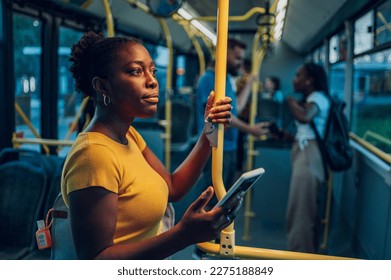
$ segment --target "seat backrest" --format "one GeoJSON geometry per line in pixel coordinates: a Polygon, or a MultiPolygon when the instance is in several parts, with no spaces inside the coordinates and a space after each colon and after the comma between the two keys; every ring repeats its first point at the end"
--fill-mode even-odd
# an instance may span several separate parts
{"type": "Polygon", "coordinates": [[[71,228],[69,209],[64,202],[61,192],[55,200],[53,207],[53,222],[51,227],[52,247],[51,255],[51,259],[56,260],[76,260],[77,256],[74,244],[71,228]]]}
{"type": "Polygon", "coordinates": [[[62,170],[65,158],[56,156],[45,156],[44,161],[47,174],[48,184],[43,207],[43,219],[48,212],[53,206],[56,198],[61,190],[61,178],[62,170]]]}
{"type": "Polygon", "coordinates": [[[258,100],[257,113],[257,117],[258,121],[278,121],[281,117],[281,112],[282,106],[281,108],[281,103],[278,102],[273,100],[264,99],[260,99],[258,100]]]}
{"type": "Polygon", "coordinates": [[[172,101],[172,135],[171,142],[175,144],[178,143],[185,143],[189,142],[192,135],[193,115],[192,109],[191,105],[183,101],[172,101]]]}
{"type": "Polygon", "coordinates": [[[36,223],[40,218],[47,185],[45,169],[39,153],[33,151],[10,149],[6,148],[1,151],[0,156],[0,243],[0,247],[13,246],[16,248],[28,248],[28,250],[32,250],[36,248],[35,233],[37,229],[36,223]]]}

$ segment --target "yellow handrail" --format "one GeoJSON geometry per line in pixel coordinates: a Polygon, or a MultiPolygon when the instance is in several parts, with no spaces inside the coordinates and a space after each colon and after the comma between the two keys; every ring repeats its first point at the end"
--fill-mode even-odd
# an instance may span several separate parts
{"type": "MultiPolygon", "coordinates": [[[[256,77],[260,77],[259,76],[261,69],[262,62],[267,51],[268,46],[268,42],[263,42],[262,36],[265,31],[264,27],[260,26],[254,36],[252,50],[252,65],[251,74],[256,77]]],[[[253,190],[250,190],[246,195],[245,201],[244,222],[244,229],[243,240],[251,240],[250,231],[250,222],[252,217],[254,217],[254,213],[251,208],[252,197],[253,195],[253,190]]],[[[259,83],[253,83],[252,89],[251,102],[250,112],[249,119],[249,124],[254,126],[257,112],[258,98],[259,83]]],[[[258,155],[258,152],[254,148],[255,138],[253,135],[249,135],[248,139],[247,150],[247,170],[249,171],[253,169],[254,156],[258,155]]],[[[269,10],[273,13],[276,9],[278,1],[275,1],[269,10]]]]}
{"type": "Polygon", "coordinates": [[[17,144],[36,144],[48,146],[70,146],[74,143],[73,142],[72,140],[59,140],[53,139],[33,138],[24,138],[16,137],[15,133],[14,133],[12,141],[15,148],[16,143],[17,144]]]}
{"type": "MultiPolygon", "coordinates": [[[[228,21],[233,22],[243,21],[247,20],[252,16],[257,13],[261,13],[259,14],[265,13],[265,9],[261,7],[255,7],[247,11],[244,15],[238,16],[230,16],[228,17],[228,21]]],[[[204,21],[209,21],[213,22],[217,20],[217,17],[213,16],[207,16],[203,17],[199,17],[193,19],[195,20],[204,21]]]]}
{"type": "Polygon", "coordinates": [[[363,138],[365,140],[367,140],[368,137],[371,137],[378,141],[379,141],[389,146],[391,146],[391,140],[387,138],[372,131],[368,130],[367,130],[364,135],[363,138]]]}
{"type": "Polygon", "coordinates": [[[151,14],[150,12],[150,8],[146,5],[145,4],[140,2],[136,0],[125,0],[130,4],[135,5],[136,7],[141,9],[142,10],[146,13],[151,14]]]}
{"type": "MultiPolygon", "coordinates": [[[[65,137],[64,136],[64,140],[69,140],[69,139],[73,132],[74,133],[78,124],[78,122],[81,116],[83,111],[88,103],[89,98],[88,96],[84,98],[77,113],[72,122],[69,128],[65,137]]],[[[60,144],[57,149],[57,153],[59,153],[61,151],[62,147],[60,144]]]]}
{"type": "Polygon", "coordinates": [[[72,134],[75,130],[79,120],[86,105],[89,99],[88,95],[87,97],[84,98],[76,115],[70,126],[66,135],[64,138],[64,140],[68,140],[72,134]]]}
{"type": "Polygon", "coordinates": [[[199,63],[199,76],[201,76],[204,72],[206,67],[205,62],[205,56],[202,49],[201,45],[195,37],[194,30],[190,28],[190,21],[185,19],[181,17],[177,14],[175,14],[171,17],[175,20],[180,24],[181,24],[191,41],[196,51],[198,57],[199,63]]]}
{"type": "Polygon", "coordinates": [[[107,37],[113,37],[115,36],[114,27],[114,23],[112,14],[109,1],[107,0],[102,0],[103,3],[106,16],[107,33],[107,37]]]}
{"type": "MultiPolygon", "coordinates": [[[[26,124],[37,139],[41,138],[41,137],[34,127],[17,102],[15,102],[14,105],[16,110],[20,116],[26,124]]],[[[47,145],[46,144],[42,144],[42,148],[43,148],[46,154],[50,154],[50,151],[47,145]]]]}
{"type": "Polygon", "coordinates": [[[88,0],[84,1],[81,5],[81,8],[86,9],[92,4],[93,0],[88,0]]]}
{"type": "MultiPolygon", "coordinates": [[[[226,84],[226,76],[228,29],[229,0],[218,0],[218,21],[217,44],[215,78],[215,100],[221,99],[225,96],[226,84]]],[[[220,124],[218,126],[218,136],[217,147],[212,147],[212,180],[216,195],[219,201],[226,193],[222,177],[223,150],[224,142],[224,125],[220,124]]],[[[234,228],[233,223],[221,232],[220,254],[227,256],[233,256],[235,239],[234,228]]]]}
{"type": "Polygon", "coordinates": [[[373,145],[369,143],[352,132],[350,132],[349,135],[351,139],[352,139],[380,158],[389,164],[391,164],[391,155],[388,154],[384,152],[378,148],[373,145]]]}
{"type": "MultiPolygon", "coordinates": [[[[289,251],[259,248],[239,246],[235,246],[233,251],[235,257],[246,259],[253,259],[276,260],[326,260],[353,260],[353,258],[349,258],[345,257],[316,254],[305,253],[289,251]]],[[[219,244],[215,244],[210,242],[206,242],[197,244],[197,245],[201,250],[214,255],[219,255],[220,250],[219,248],[219,244]]]]}
{"type": "MultiPolygon", "coordinates": [[[[217,49],[216,55],[215,74],[215,100],[221,99],[225,96],[226,84],[227,43],[228,39],[228,14],[229,0],[218,0],[218,13],[219,17],[218,24],[217,49]]],[[[222,178],[222,171],[223,149],[224,125],[218,125],[218,146],[212,148],[212,179],[217,198],[220,200],[226,193],[222,178]]]]}
{"type": "MultiPolygon", "coordinates": [[[[253,193],[252,189],[246,194],[245,201],[244,224],[244,229],[243,240],[251,240],[250,231],[250,223],[251,219],[254,215],[254,213],[251,209],[251,204],[253,193]]],[[[259,76],[260,66],[264,56],[266,52],[266,48],[262,48],[259,52],[256,47],[256,43],[261,35],[259,30],[254,37],[253,55],[252,74],[257,77],[259,76]]],[[[258,97],[258,92],[259,84],[254,82],[252,90],[252,98],[250,110],[249,123],[250,125],[254,125],[257,111],[258,97]]],[[[257,151],[254,148],[255,138],[253,135],[249,135],[248,139],[247,150],[247,170],[249,171],[253,169],[254,156],[257,155],[257,151]]]]}
{"type": "Polygon", "coordinates": [[[325,208],[325,215],[322,221],[322,222],[324,226],[322,243],[320,244],[320,248],[325,249],[327,248],[329,233],[330,222],[331,210],[332,195],[333,185],[333,174],[330,169],[329,172],[330,175],[327,182],[327,196],[325,208]]]}
{"type": "Polygon", "coordinates": [[[376,30],[376,34],[378,34],[384,31],[384,30],[391,31],[391,24],[387,22],[387,21],[384,16],[383,13],[382,13],[378,11],[376,15],[377,15],[377,16],[384,25],[377,28],[376,30]]]}
{"type": "Polygon", "coordinates": [[[167,170],[171,170],[171,152],[172,120],[172,103],[171,101],[172,83],[173,55],[173,47],[171,35],[168,26],[166,22],[163,18],[159,18],[159,21],[162,27],[166,40],[166,44],[169,51],[168,57],[168,61],[166,75],[165,103],[165,119],[166,117],[165,134],[166,138],[165,145],[165,166],[167,170]]]}

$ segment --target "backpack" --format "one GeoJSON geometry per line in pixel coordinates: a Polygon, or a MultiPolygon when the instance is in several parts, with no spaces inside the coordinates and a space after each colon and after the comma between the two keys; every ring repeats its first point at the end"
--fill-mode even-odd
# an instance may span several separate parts
{"type": "Polygon", "coordinates": [[[330,103],[330,107],[323,140],[322,140],[315,126],[314,122],[311,122],[311,125],[314,130],[321,153],[325,171],[326,177],[328,176],[327,167],[333,171],[342,171],[350,168],[353,161],[353,149],[349,142],[349,131],[347,119],[343,111],[346,104],[342,101],[336,100],[328,96],[330,103]]]}

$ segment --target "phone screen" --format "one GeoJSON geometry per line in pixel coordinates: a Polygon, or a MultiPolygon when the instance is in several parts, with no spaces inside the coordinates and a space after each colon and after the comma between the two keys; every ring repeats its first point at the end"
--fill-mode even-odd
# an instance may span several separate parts
{"type": "Polygon", "coordinates": [[[229,190],[226,194],[214,207],[218,207],[224,204],[225,202],[238,193],[243,191],[246,192],[251,188],[258,179],[262,176],[264,172],[264,168],[260,168],[246,173],[241,176],[229,190]]]}

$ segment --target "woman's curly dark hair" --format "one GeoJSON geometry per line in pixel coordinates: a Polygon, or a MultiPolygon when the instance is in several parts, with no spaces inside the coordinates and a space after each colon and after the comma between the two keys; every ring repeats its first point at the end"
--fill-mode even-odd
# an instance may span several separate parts
{"type": "Polygon", "coordinates": [[[120,51],[129,43],[133,44],[136,43],[140,43],[135,39],[117,37],[111,38],[106,38],[100,33],[90,31],[85,33],[79,41],[72,46],[69,61],[72,63],[69,69],[75,80],[75,88],[78,92],[82,92],[84,96],[94,97],[95,93],[91,82],[93,78],[97,76],[103,78],[107,78],[110,73],[110,67],[115,59],[116,59],[120,51]]]}
{"type": "Polygon", "coordinates": [[[314,89],[318,91],[322,91],[327,95],[329,95],[329,92],[327,75],[324,68],[320,65],[316,64],[312,62],[308,62],[308,63],[303,64],[303,66],[306,71],[308,76],[313,78],[313,83],[314,89]]]}

